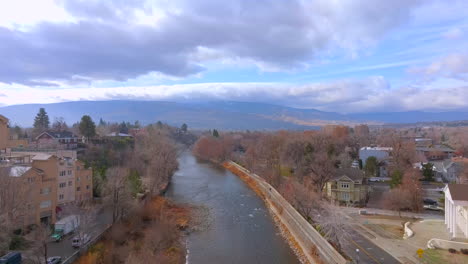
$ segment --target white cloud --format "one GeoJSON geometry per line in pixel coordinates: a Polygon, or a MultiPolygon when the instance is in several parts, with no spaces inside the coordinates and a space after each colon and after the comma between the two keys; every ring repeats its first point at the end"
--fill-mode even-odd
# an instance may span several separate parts
{"type": "Polygon", "coordinates": [[[454,53],[440,58],[434,61],[428,65],[420,67],[413,67],[407,70],[411,73],[418,75],[422,77],[427,80],[432,80],[443,77],[447,78],[451,78],[463,80],[468,80],[468,53],[454,53]]]}
{"type": "Polygon", "coordinates": [[[83,100],[113,100],[120,99],[143,100],[176,101],[207,101],[226,100],[270,103],[303,108],[315,108],[320,110],[344,112],[389,111],[424,110],[432,110],[441,111],[457,109],[468,109],[468,95],[467,90],[468,84],[453,86],[422,87],[410,86],[392,89],[387,81],[382,77],[377,76],[358,80],[353,79],[319,83],[302,84],[270,83],[210,83],[146,86],[142,87],[86,88],[44,89],[15,85],[8,88],[0,88],[5,96],[0,98],[0,104],[48,103],[83,100]]]}

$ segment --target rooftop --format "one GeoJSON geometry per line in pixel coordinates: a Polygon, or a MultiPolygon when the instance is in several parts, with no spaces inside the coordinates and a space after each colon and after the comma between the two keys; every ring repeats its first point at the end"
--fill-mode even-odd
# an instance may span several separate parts
{"type": "Polygon", "coordinates": [[[386,151],[391,151],[393,150],[392,147],[363,147],[359,150],[371,150],[386,151]]]}
{"type": "Polygon", "coordinates": [[[27,166],[12,166],[11,168],[10,166],[9,176],[12,177],[20,177],[25,173],[31,169],[31,167],[27,166]]]}
{"type": "Polygon", "coordinates": [[[449,190],[452,200],[461,201],[468,201],[468,184],[448,184],[447,186],[449,190]]]}
{"type": "Polygon", "coordinates": [[[362,181],[364,177],[364,173],[360,170],[356,168],[341,168],[336,170],[334,180],[337,180],[344,176],[346,176],[352,180],[355,181],[362,181]]]}
{"type": "Polygon", "coordinates": [[[37,138],[41,136],[41,135],[45,133],[49,135],[54,138],[60,139],[65,138],[74,138],[78,137],[71,132],[69,131],[46,131],[42,133],[37,137],[37,138]]]}
{"type": "Polygon", "coordinates": [[[52,155],[45,153],[40,153],[36,154],[32,159],[35,160],[47,160],[51,158],[52,156],[52,155]]]}

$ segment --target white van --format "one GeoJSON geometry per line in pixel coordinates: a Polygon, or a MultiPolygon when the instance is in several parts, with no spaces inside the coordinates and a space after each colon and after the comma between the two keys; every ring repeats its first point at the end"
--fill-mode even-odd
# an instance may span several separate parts
{"type": "Polygon", "coordinates": [[[86,244],[90,241],[90,236],[88,234],[84,234],[80,237],[81,236],[75,236],[72,240],[72,246],[76,248],[80,247],[86,244]]]}

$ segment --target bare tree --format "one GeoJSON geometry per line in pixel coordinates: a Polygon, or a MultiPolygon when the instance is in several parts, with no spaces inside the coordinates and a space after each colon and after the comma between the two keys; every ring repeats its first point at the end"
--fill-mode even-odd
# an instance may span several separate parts
{"type": "Polygon", "coordinates": [[[129,169],[121,167],[114,167],[107,170],[107,174],[106,193],[106,199],[112,208],[113,223],[118,221],[132,208],[133,200],[130,190],[128,182],[129,169]]]}
{"type": "Polygon", "coordinates": [[[64,118],[62,117],[55,117],[52,125],[52,129],[57,132],[64,131],[68,130],[68,125],[66,123],[64,118]]]}
{"type": "Polygon", "coordinates": [[[395,188],[384,194],[384,197],[382,201],[382,206],[386,209],[394,211],[398,211],[399,216],[401,217],[401,211],[409,209],[410,205],[409,201],[408,192],[400,188],[395,188]]]}
{"type": "Polygon", "coordinates": [[[5,251],[8,247],[11,238],[11,234],[14,228],[22,227],[29,216],[28,206],[33,206],[31,197],[33,192],[31,190],[32,182],[31,178],[21,177],[25,172],[20,169],[14,172],[16,174],[15,177],[10,176],[10,168],[6,167],[7,168],[0,168],[0,227],[0,252],[5,251]]]}
{"type": "Polygon", "coordinates": [[[319,226],[320,231],[322,232],[325,238],[336,246],[339,251],[346,245],[347,241],[351,239],[349,231],[353,229],[350,225],[349,221],[341,212],[340,208],[330,204],[324,202],[321,209],[319,214],[315,217],[315,221],[319,226]]]}
{"type": "Polygon", "coordinates": [[[47,224],[41,223],[41,224],[37,226],[33,232],[34,242],[33,248],[33,252],[35,259],[36,263],[47,263],[48,253],[48,247],[49,237],[51,233],[51,229],[50,228],[47,224]],[[44,261],[40,260],[43,259],[44,261]]]}

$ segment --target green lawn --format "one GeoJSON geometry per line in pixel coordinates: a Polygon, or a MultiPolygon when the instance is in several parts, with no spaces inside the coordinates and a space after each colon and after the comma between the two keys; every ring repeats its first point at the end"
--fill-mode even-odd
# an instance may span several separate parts
{"type": "Polygon", "coordinates": [[[427,249],[425,250],[424,251],[423,256],[421,260],[421,263],[432,264],[449,263],[456,264],[461,264],[468,263],[468,255],[465,255],[459,252],[455,254],[450,253],[446,250],[436,249],[427,249]]]}

